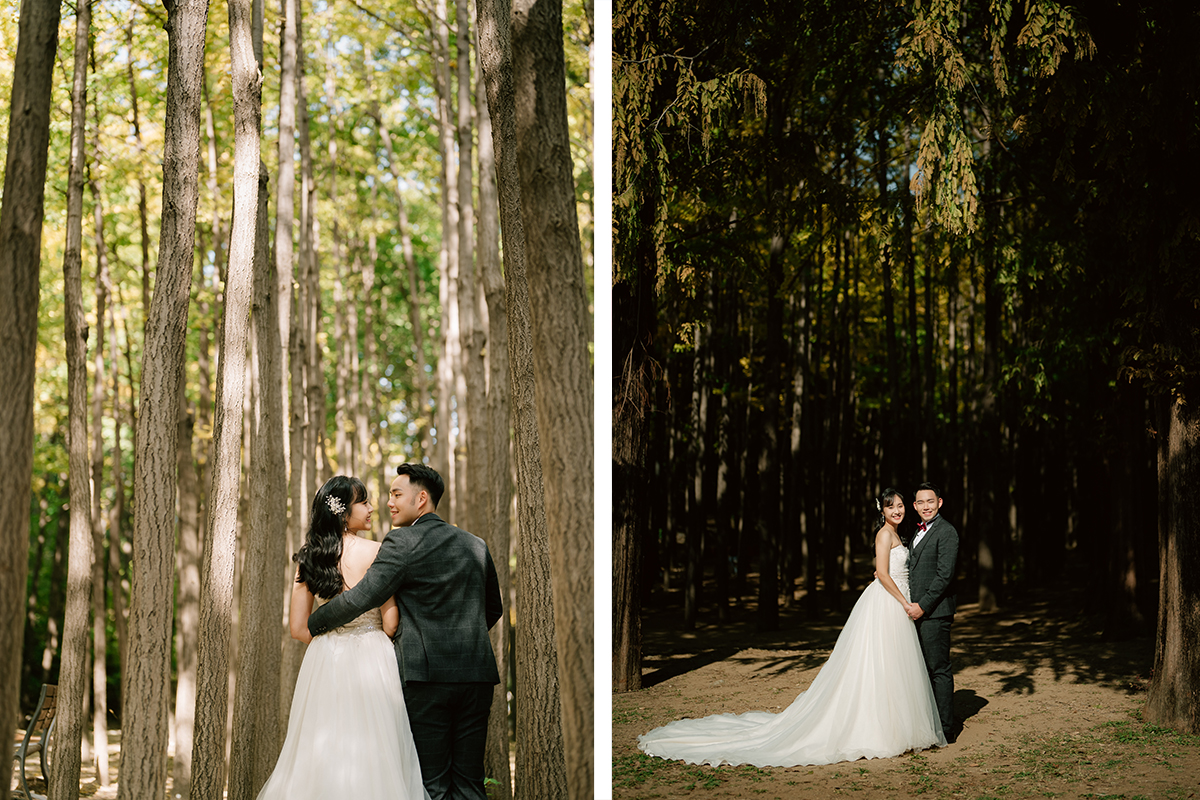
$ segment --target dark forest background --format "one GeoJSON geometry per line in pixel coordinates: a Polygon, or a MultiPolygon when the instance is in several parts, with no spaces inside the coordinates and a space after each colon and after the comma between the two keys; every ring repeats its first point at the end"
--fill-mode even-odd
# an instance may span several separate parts
{"type": "Polygon", "coordinates": [[[1193,688],[1200,687],[1196,581],[1186,575],[1198,558],[1196,386],[1200,329],[1198,41],[1200,14],[1175,3],[934,2],[684,3],[623,0],[614,5],[614,690],[639,688],[641,610],[667,603],[667,590],[683,590],[680,630],[754,606],[758,627],[775,629],[782,608],[800,601],[811,614],[837,608],[878,524],[873,498],[887,485],[911,495],[922,479],[938,483],[961,536],[959,598],[990,612],[1024,588],[1082,580],[1109,637],[1157,633],[1156,682],[1149,695],[1171,725],[1200,726],[1193,688]]]}

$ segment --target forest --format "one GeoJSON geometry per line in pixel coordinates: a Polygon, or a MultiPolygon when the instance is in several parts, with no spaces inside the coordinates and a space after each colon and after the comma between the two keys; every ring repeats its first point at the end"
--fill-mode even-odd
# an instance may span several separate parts
{"type": "Polygon", "coordinates": [[[848,609],[849,590],[869,581],[879,493],[891,485],[909,497],[923,480],[941,486],[945,514],[960,530],[958,598],[987,615],[1042,586],[1076,586],[1109,639],[1154,638],[1154,666],[1143,703],[1146,722],[1200,734],[1200,609],[1196,509],[1200,494],[1200,174],[1199,11],[1172,2],[1064,4],[1053,0],[687,3],[619,0],[613,8],[614,308],[613,377],[613,692],[642,688],[643,619],[654,613],[659,636],[691,641],[697,626],[749,618],[761,632],[779,629],[781,613],[803,619],[848,609]]]}
{"type": "MultiPolygon", "coordinates": [[[[288,600],[316,489],[335,474],[360,477],[376,510],[369,539],[386,535],[388,486],[403,462],[426,463],[444,476],[440,517],[483,538],[494,557],[505,611],[490,637],[502,679],[492,699],[485,764],[489,797],[591,797],[592,787],[593,2],[235,0],[81,1],[5,0],[0,20],[2,195],[0,199],[0,476],[0,715],[10,736],[26,725],[44,684],[58,685],[58,714],[43,792],[53,796],[255,798],[279,755],[305,645],[288,637],[288,600]]],[[[16,786],[15,766],[5,759],[0,785],[16,786]]]]}

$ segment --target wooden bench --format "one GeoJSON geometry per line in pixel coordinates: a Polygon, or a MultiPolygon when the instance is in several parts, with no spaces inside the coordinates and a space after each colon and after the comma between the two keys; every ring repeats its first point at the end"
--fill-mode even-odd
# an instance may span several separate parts
{"type": "Polygon", "coordinates": [[[45,800],[41,796],[33,793],[28,789],[26,778],[26,758],[33,754],[40,754],[39,765],[43,780],[48,780],[48,740],[53,731],[56,717],[57,686],[43,684],[38,704],[30,720],[23,740],[16,746],[13,758],[19,763],[20,791],[27,800],[45,800]]]}

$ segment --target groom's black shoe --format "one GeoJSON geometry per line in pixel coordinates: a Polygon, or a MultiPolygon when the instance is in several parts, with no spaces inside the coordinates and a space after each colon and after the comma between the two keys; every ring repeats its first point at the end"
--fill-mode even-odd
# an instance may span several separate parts
{"type": "Polygon", "coordinates": [[[961,722],[956,720],[952,725],[949,730],[944,731],[945,736],[948,744],[952,744],[956,742],[957,738],[961,734],[963,727],[961,722]]]}

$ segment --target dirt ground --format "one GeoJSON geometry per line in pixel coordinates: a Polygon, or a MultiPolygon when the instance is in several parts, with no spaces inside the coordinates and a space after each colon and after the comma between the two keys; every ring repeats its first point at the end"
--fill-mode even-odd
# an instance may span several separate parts
{"type": "Polygon", "coordinates": [[[711,621],[692,632],[672,631],[682,616],[678,606],[645,616],[643,690],[613,697],[613,797],[618,798],[724,798],[937,797],[985,800],[1004,798],[1195,798],[1200,792],[1200,739],[1145,725],[1139,716],[1154,657],[1151,636],[1115,643],[1101,639],[1099,619],[1087,613],[1082,592],[1042,591],[1021,596],[994,614],[979,614],[977,604],[960,605],[953,631],[956,715],[965,725],[956,743],[944,748],[894,757],[813,767],[775,768],[693,766],[644,756],[636,747],[637,736],[676,718],[759,709],[782,710],[811,682],[826,659],[856,594],[848,595],[844,613],[806,620],[798,609],[786,610],[778,633],[757,633],[749,610],[719,625],[711,621]]]}

